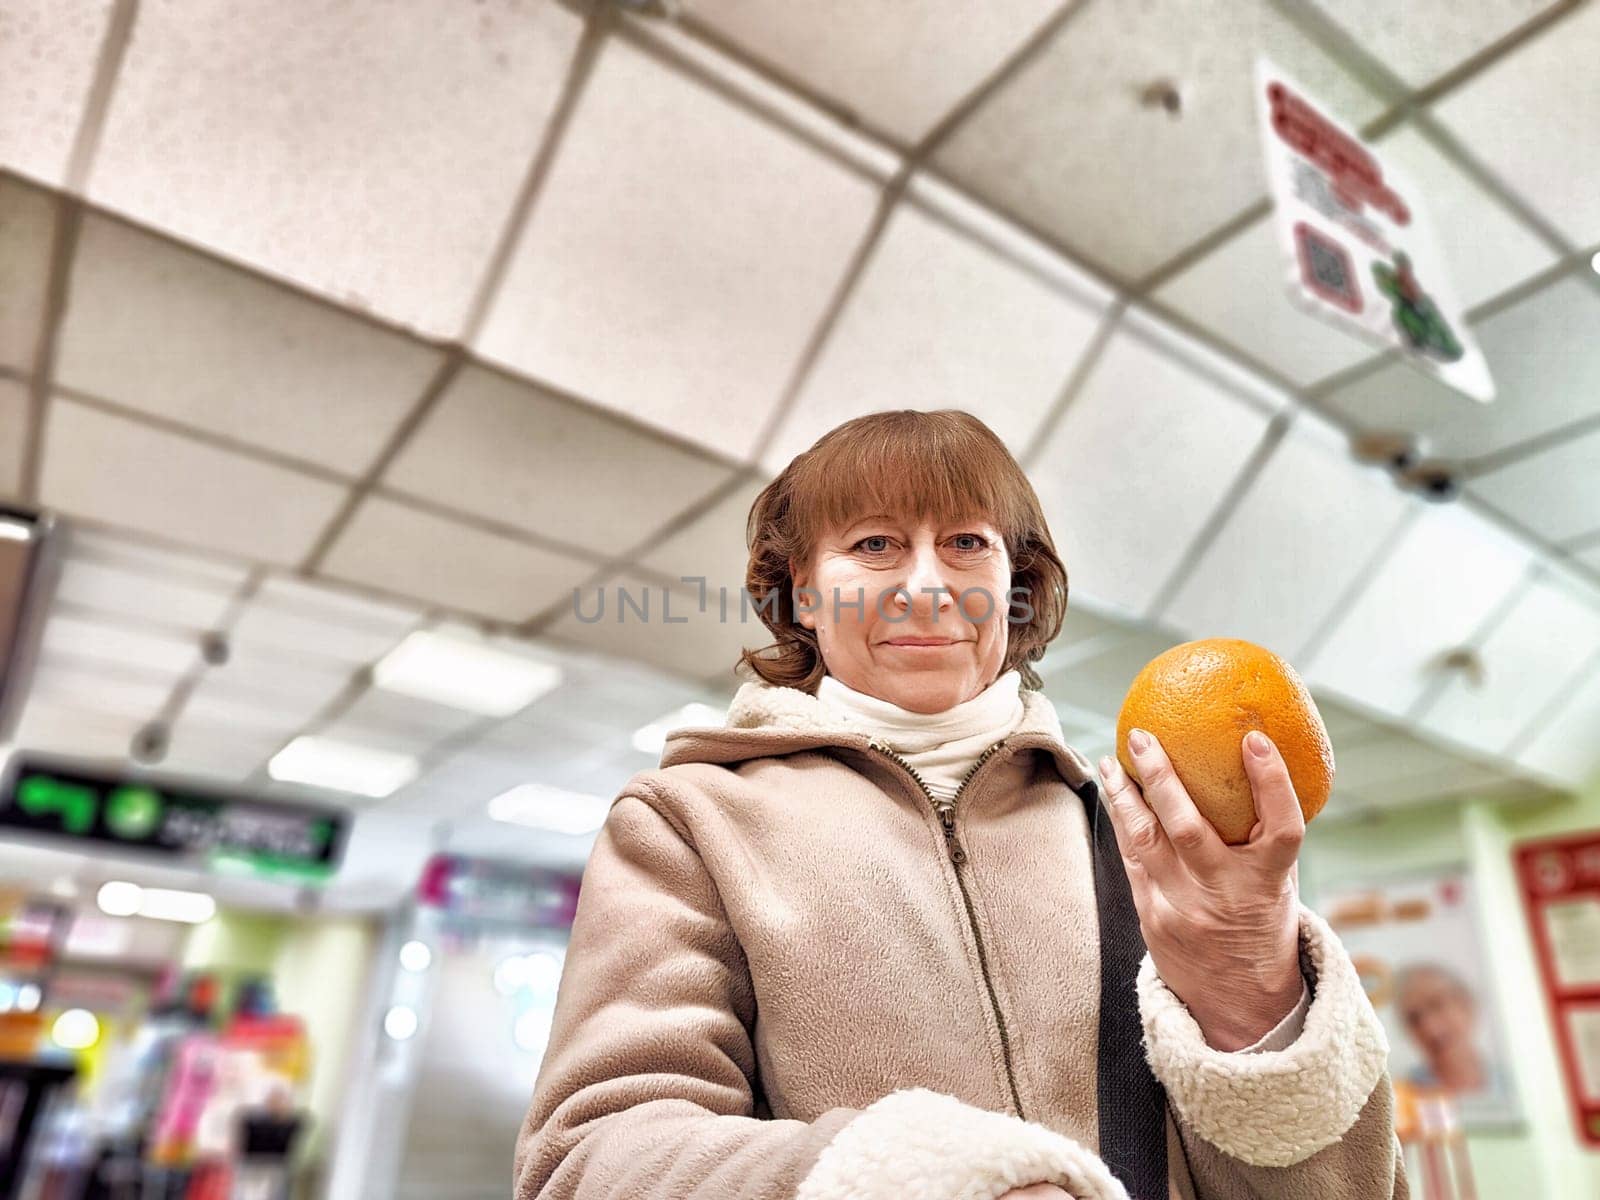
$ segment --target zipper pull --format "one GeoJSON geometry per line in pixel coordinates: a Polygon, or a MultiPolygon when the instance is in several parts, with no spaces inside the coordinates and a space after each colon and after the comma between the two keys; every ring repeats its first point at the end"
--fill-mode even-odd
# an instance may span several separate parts
{"type": "Polygon", "coordinates": [[[966,853],[956,838],[954,806],[946,802],[938,806],[939,817],[952,861],[958,865],[966,861],[966,853]]]}

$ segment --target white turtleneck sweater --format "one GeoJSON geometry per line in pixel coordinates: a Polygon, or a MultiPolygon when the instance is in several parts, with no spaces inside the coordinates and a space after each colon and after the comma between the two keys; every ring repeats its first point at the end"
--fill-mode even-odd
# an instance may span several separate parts
{"type": "Polygon", "coordinates": [[[817,698],[826,704],[876,728],[882,738],[914,767],[934,794],[942,799],[953,798],[962,779],[987,748],[1017,728],[1025,712],[1020,692],[1021,674],[1014,668],[1004,672],[979,694],[942,712],[927,714],[911,711],[874,696],[854,690],[831,675],[825,675],[818,686],[817,698]]]}
{"type": "MultiPolygon", "coordinates": [[[[1015,729],[1024,715],[1018,670],[1003,672],[992,684],[972,698],[942,712],[925,715],[850,688],[831,675],[825,675],[817,688],[816,697],[825,704],[877,729],[879,736],[914,767],[936,797],[950,800],[979,756],[991,745],[1015,729]]],[[[1309,988],[1303,987],[1300,1001],[1272,1031],[1242,1053],[1283,1050],[1300,1035],[1310,1001],[1309,988]]]]}

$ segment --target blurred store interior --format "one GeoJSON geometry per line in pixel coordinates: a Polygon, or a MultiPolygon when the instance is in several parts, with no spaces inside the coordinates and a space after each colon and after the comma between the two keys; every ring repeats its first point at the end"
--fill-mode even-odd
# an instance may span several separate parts
{"type": "MultiPolygon", "coordinates": [[[[1600,1196],[1600,1019],[1600,967],[1568,1013],[1552,1000],[1518,855],[1600,832],[1600,2],[1512,2],[994,0],[573,2],[0,0],[0,742],[0,1119],[28,1136],[0,1138],[0,1197],[246,1195],[370,1200],[508,1196],[511,1146],[540,1061],[578,879],[609,802],[677,725],[721,723],[741,647],[769,644],[758,620],[719,620],[715,596],[743,586],[745,514],[764,482],[825,430],[864,410],[959,407],[983,417],[1030,471],[1071,576],[1071,613],[1041,668],[1069,741],[1092,759],[1112,749],[1121,696],[1145,661],[1192,637],[1243,636],[1282,653],[1310,684],[1336,747],[1336,792],[1308,837],[1300,885],[1313,905],[1432,888],[1447,906],[1471,890],[1462,951],[1498,1093],[1464,1131],[1480,1195],[1600,1196]],[[1269,55],[1425,191],[1454,291],[1498,389],[1482,404],[1289,302],[1251,96],[1256,56],[1269,55]],[[588,619],[625,591],[673,620],[588,619]]],[[[1572,937],[1600,937],[1600,859],[1579,859],[1598,886],[1570,912],[1572,937]]]]}

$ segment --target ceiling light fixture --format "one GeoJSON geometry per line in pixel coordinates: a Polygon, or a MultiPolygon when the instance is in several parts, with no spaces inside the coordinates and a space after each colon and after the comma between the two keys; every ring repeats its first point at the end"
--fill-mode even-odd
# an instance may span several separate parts
{"type": "Polygon", "coordinates": [[[495,820],[573,836],[591,833],[603,826],[612,801],[605,797],[567,791],[538,784],[524,784],[495,797],[488,803],[488,815],[495,820]]]}
{"type": "Polygon", "coordinates": [[[214,899],[208,894],[174,889],[148,888],[126,881],[108,881],[98,890],[97,901],[101,911],[110,916],[123,917],[134,916],[192,924],[200,924],[212,918],[217,910],[214,899]]]}
{"type": "Polygon", "coordinates": [[[34,534],[34,529],[32,525],[27,523],[10,519],[0,519],[0,540],[25,542],[31,540],[34,534]]]}
{"type": "Polygon", "coordinates": [[[315,735],[304,735],[294,739],[270,760],[268,770],[270,777],[281,782],[299,783],[376,798],[386,797],[416,777],[420,766],[414,757],[370,748],[315,735]]]}
{"type": "Polygon", "coordinates": [[[410,634],[373,668],[373,684],[381,689],[488,716],[507,717],[559,686],[564,674],[558,666],[487,645],[421,629],[410,634]]]}
{"type": "Polygon", "coordinates": [[[631,739],[633,747],[642,753],[659,755],[664,748],[667,735],[673,730],[688,726],[721,726],[726,722],[727,709],[700,703],[691,703],[636,730],[631,739]]]}

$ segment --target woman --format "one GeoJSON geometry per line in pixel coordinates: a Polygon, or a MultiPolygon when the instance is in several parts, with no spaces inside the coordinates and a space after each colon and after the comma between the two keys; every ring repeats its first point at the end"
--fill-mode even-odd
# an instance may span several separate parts
{"type": "Polygon", "coordinates": [[[1387,1200],[1407,1194],[1393,1127],[1384,1035],[1337,938],[1296,897],[1294,864],[1304,825],[1281,757],[1245,755],[1261,818],[1248,846],[1226,847],[1201,818],[1153,737],[1136,758],[1142,788],[1107,759],[1100,776],[1067,744],[1033,667],[1062,626],[1067,582],[1030,482],[996,435],[969,413],[898,411],[859,417],[831,431],[760,493],[749,514],[747,590],[777,644],[740,662],[757,676],[737,690],[725,726],[675,730],[657,768],[636,773],[615,800],[587,865],[548,1045],[516,1151],[517,1196],[813,1200],[901,1198],[1306,1197],[1387,1200]]]}

